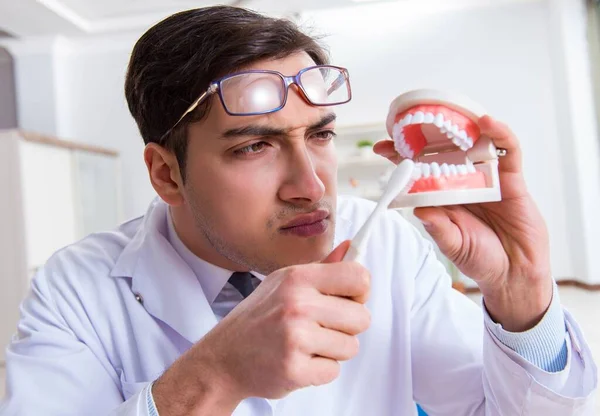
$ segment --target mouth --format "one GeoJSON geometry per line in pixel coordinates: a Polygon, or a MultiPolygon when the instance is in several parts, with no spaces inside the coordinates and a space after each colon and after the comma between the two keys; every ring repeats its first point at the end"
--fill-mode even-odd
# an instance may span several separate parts
{"type": "Polygon", "coordinates": [[[328,221],[330,214],[328,210],[320,209],[322,210],[317,210],[310,213],[299,215],[280,228],[283,233],[296,235],[303,237],[310,237],[322,234],[328,229],[328,221]]]}
{"type": "MultiPolygon", "coordinates": [[[[408,193],[413,194],[446,191],[487,189],[496,187],[497,165],[496,149],[490,139],[482,135],[476,121],[485,113],[478,105],[463,97],[432,90],[417,90],[402,95],[391,103],[386,125],[389,134],[393,138],[395,149],[402,157],[414,160],[417,179],[408,193]]],[[[475,198],[496,200],[499,196],[499,189],[492,194],[475,198]]]]}

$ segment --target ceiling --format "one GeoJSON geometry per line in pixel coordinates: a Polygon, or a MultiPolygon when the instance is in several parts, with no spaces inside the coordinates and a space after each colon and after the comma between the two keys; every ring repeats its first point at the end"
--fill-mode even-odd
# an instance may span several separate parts
{"type": "Polygon", "coordinates": [[[412,3],[435,8],[443,8],[451,4],[455,6],[467,6],[488,5],[508,2],[537,0],[226,0],[219,2],[207,0],[0,0],[0,37],[2,30],[18,37],[24,37],[50,35],[79,35],[144,30],[158,21],[178,11],[217,4],[227,4],[246,7],[276,15],[291,17],[301,12],[320,9],[355,6],[364,2],[379,3],[394,1],[398,3],[408,4],[412,3]]]}
{"type": "MultiPolygon", "coordinates": [[[[357,0],[227,0],[219,2],[203,0],[42,0],[0,0],[0,26],[18,37],[36,36],[51,34],[88,34],[135,30],[145,28],[173,13],[182,10],[218,4],[227,4],[248,7],[261,11],[288,16],[302,10],[348,6],[356,3],[357,0]]],[[[375,2],[391,1],[389,0],[367,0],[375,2]]]]}

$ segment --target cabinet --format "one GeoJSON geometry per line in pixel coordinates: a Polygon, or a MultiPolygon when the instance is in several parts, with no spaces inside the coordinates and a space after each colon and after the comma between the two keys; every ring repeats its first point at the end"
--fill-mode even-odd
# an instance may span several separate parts
{"type": "Polygon", "coordinates": [[[31,278],[39,267],[57,250],[76,241],[93,232],[114,228],[122,219],[119,165],[118,153],[110,150],[71,142],[19,130],[0,130],[0,362],[4,361],[5,347],[15,330],[19,315],[18,307],[29,289],[31,278]]]}

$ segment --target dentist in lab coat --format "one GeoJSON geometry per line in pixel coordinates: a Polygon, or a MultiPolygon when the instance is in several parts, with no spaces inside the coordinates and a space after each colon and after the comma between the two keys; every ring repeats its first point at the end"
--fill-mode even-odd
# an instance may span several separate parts
{"type": "MultiPolygon", "coordinates": [[[[577,322],[562,308],[550,267],[547,229],[524,183],[518,140],[505,125],[487,116],[479,120],[480,130],[508,152],[500,161],[503,200],[497,203],[415,210],[441,251],[479,284],[484,298],[479,306],[451,288],[451,279],[435,256],[431,244],[396,211],[389,211],[376,225],[361,263],[341,261],[351,239],[375,206],[370,201],[336,196],[335,106],[350,101],[350,83],[346,69],[326,66],[328,58],[318,44],[288,22],[225,6],[185,11],[160,22],[144,34],[133,49],[125,86],[129,107],[146,145],[144,156],[151,182],[158,195],[145,214],[113,230],[95,234],[57,252],[35,276],[15,335],[7,352],[7,392],[0,406],[1,416],[127,415],[344,416],[416,415],[416,402],[432,416],[493,415],[593,415],[598,370],[577,322]]],[[[382,141],[374,151],[398,162],[390,141],[382,141]]]]}

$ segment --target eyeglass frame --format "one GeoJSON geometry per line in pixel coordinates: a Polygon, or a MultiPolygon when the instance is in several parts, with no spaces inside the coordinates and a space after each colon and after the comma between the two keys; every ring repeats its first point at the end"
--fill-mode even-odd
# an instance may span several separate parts
{"type": "Polygon", "coordinates": [[[279,72],[274,70],[250,70],[242,71],[224,76],[211,82],[207,90],[202,93],[188,108],[175,124],[161,136],[159,143],[173,131],[187,115],[193,111],[204,101],[217,92],[225,112],[232,116],[250,116],[268,114],[281,110],[287,102],[289,87],[294,84],[298,86],[304,97],[311,105],[324,107],[348,103],[352,98],[352,94],[348,69],[338,66],[325,64],[323,65],[316,65],[304,68],[295,75],[291,76],[286,76],[279,72]],[[236,76],[254,73],[265,73],[277,75],[284,81],[284,94],[282,104],[278,107],[272,110],[250,113],[233,113],[229,111],[223,97],[221,84],[225,81],[236,76]],[[344,81],[347,85],[348,93],[348,99],[342,102],[319,104],[313,103],[306,92],[300,81],[300,77],[306,72],[316,68],[333,68],[339,70],[344,79],[344,81]]]}

